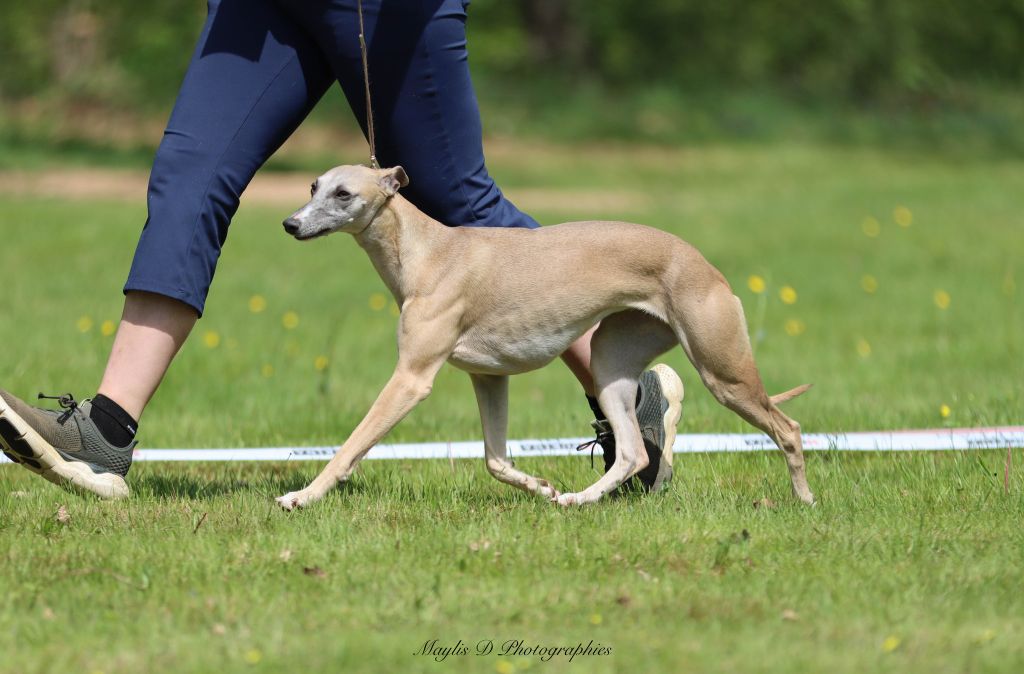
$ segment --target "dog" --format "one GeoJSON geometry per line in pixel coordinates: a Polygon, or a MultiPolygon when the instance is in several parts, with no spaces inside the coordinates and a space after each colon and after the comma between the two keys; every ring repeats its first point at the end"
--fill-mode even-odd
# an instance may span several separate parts
{"type": "Polygon", "coordinates": [[[795,497],[807,504],[815,503],[806,479],[800,426],[777,407],[811,388],[806,384],[772,397],[767,396],[754,361],[742,306],[722,274],[692,246],[667,232],[626,222],[573,222],[537,229],[448,227],[426,216],[398,192],[410,182],[403,168],[376,169],[363,166],[339,166],[320,176],[312,186],[310,201],[283,221],[285,231],[303,241],[342,231],[354,235],[400,307],[397,368],[370,409],[322,472],[305,488],[276,499],[285,510],[311,505],[350,476],[360,459],[429,394],[437,372],[446,361],[470,374],[481,414],[487,469],[496,479],[565,506],[594,503],[648,464],[634,408],[639,376],[653,359],[679,343],[714,398],[773,439],[785,457],[795,497]],[[597,481],[579,493],[559,493],[549,481],[522,472],[509,461],[506,451],[508,376],[540,368],[564,352],[579,337],[599,323],[592,339],[592,370],[600,407],[612,426],[617,448],[615,465],[597,481]]]}

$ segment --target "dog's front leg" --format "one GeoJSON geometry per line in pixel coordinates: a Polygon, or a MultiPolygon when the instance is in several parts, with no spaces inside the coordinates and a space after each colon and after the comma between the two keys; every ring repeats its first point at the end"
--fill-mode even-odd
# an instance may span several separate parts
{"type": "Polygon", "coordinates": [[[399,361],[394,373],[365,417],[321,473],[305,489],[287,494],[277,499],[278,503],[287,510],[308,505],[320,499],[333,487],[347,479],[360,459],[392,429],[417,404],[429,395],[435,376],[451,352],[455,341],[458,315],[452,311],[439,310],[434,304],[423,306],[422,302],[409,301],[403,306],[398,329],[399,361]]]}
{"type": "Polygon", "coordinates": [[[508,376],[496,375],[471,374],[480,412],[484,437],[487,469],[495,479],[531,493],[538,494],[549,499],[557,498],[558,492],[549,481],[532,476],[517,469],[507,457],[508,387],[508,376]]]}
{"type": "Polygon", "coordinates": [[[278,497],[277,502],[286,510],[306,506],[320,499],[337,484],[346,481],[360,459],[421,401],[429,394],[436,371],[416,374],[400,368],[394,373],[366,415],[321,473],[304,489],[278,497]]]}

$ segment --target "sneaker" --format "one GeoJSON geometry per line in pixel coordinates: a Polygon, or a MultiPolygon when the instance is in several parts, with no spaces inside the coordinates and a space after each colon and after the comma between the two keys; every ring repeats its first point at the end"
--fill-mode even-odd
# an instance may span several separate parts
{"type": "MultiPolygon", "coordinates": [[[[641,433],[649,461],[648,466],[621,485],[616,492],[630,492],[642,487],[646,492],[656,492],[672,480],[673,446],[681,414],[684,391],[682,381],[674,370],[666,365],[660,364],[642,374],[639,380],[639,399],[636,410],[641,433]]],[[[615,440],[608,420],[595,420],[592,425],[597,433],[597,440],[583,444],[580,448],[596,443],[602,447],[604,454],[605,472],[611,469],[616,457],[615,440]]]]}
{"type": "Polygon", "coordinates": [[[0,448],[9,459],[66,489],[89,492],[108,499],[128,497],[129,490],[124,478],[131,464],[135,441],[123,448],[116,447],[107,442],[89,416],[91,404],[88,400],[79,403],[69,394],[57,397],[61,410],[49,410],[30,406],[0,388],[0,448]]]}

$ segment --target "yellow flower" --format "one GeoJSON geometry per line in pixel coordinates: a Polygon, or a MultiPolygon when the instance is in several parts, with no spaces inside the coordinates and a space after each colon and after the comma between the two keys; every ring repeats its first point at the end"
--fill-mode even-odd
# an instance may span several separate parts
{"type": "Polygon", "coordinates": [[[590,616],[589,622],[593,625],[600,625],[602,622],[602,617],[599,613],[595,613],[590,616]]]}
{"type": "Polygon", "coordinates": [[[996,632],[994,629],[988,628],[979,633],[975,639],[973,639],[974,643],[983,644],[990,642],[996,637],[996,632]]]}
{"type": "Polygon", "coordinates": [[[900,646],[901,640],[897,637],[893,635],[889,635],[883,642],[881,647],[884,653],[890,653],[896,650],[900,646]]]}
{"type": "Polygon", "coordinates": [[[913,222],[913,215],[910,209],[904,206],[897,206],[893,211],[893,219],[901,227],[906,228],[911,226],[913,222]]]}
{"type": "Polygon", "coordinates": [[[374,311],[381,311],[387,306],[387,299],[385,295],[381,293],[372,293],[369,298],[369,306],[374,311]]]}
{"type": "Polygon", "coordinates": [[[265,378],[269,378],[273,376],[274,372],[274,367],[270,364],[263,364],[261,367],[261,375],[265,378]]]}
{"type": "Polygon", "coordinates": [[[787,285],[782,287],[779,292],[779,296],[783,303],[791,305],[797,301],[797,293],[793,287],[787,285]]]}
{"type": "Polygon", "coordinates": [[[875,238],[879,236],[881,229],[879,221],[875,218],[869,216],[862,221],[861,226],[862,231],[868,238],[875,238]]]}
{"type": "Polygon", "coordinates": [[[806,329],[804,322],[798,319],[790,319],[785,322],[784,326],[785,332],[790,336],[795,337],[804,333],[806,329]]]}
{"type": "Polygon", "coordinates": [[[951,408],[946,404],[942,404],[939,409],[940,415],[944,420],[949,417],[951,413],[951,408]]]}
{"type": "Polygon", "coordinates": [[[293,311],[286,311],[282,317],[282,324],[284,328],[290,330],[296,328],[299,324],[299,317],[297,313],[293,311]]]}
{"type": "Polygon", "coordinates": [[[747,284],[750,290],[756,294],[760,294],[764,292],[766,288],[765,280],[760,275],[751,275],[748,279],[747,284]]]}
{"type": "Polygon", "coordinates": [[[389,308],[389,312],[392,317],[399,317],[401,313],[400,309],[396,302],[392,301],[389,308]]]}
{"type": "Polygon", "coordinates": [[[251,649],[246,652],[244,658],[247,663],[253,665],[258,664],[262,659],[263,653],[258,649],[251,649]]]}
{"type": "Polygon", "coordinates": [[[872,351],[871,346],[867,340],[863,338],[859,338],[857,342],[856,347],[857,352],[862,358],[866,358],[870,356],[872,351]]]}
{"type": "Polygon", "coordinates": [[[258,294],[251,296],[248,302],[248,307],[251,313],[261,313],[266,309],[267,305],[266,299],[261,295],[258,294]]]}
{"type": "Polygon", "coordinates": [[[944,310],[948,309],[951,299],[949,293],[940,289],[934,292],[933,296],[933,300],[935,304],[939,309],[944,310]]]}
{"type": "Polygon", "coordinates": [[[203,342],[206,347],[210,349],[216,348],[220,345],[221,337],[218,332],[210,330],[205,332],[203,336],[203,342]]]}
{"type": "Polygon", "coordinates": [[[115,323],[110,320],[105,320],[101,325],[100,331],[103,336],[108,337],[114,334],[116,327],[115,323]]]}
{"type": "Polygon", "coordinates": [[[499,660],[495,666],[495,671],[499,674],[511,674],[516,670],[512,663],[506,660],[499,660]]]}
{"type": "Polygon", "coordinates": [[[94,324],[92,318],[88,316],[81,316],[76,322],[76,327],[80,332],[85,333],[91,330],[94,324]]]}
{"type": "Polygon", "coordinates": [[[328,367],[329,363],[329,359],[324,355],[320,355],[315,358],[314,363],[314,368],[318,371],[324,371],[328,367]]]}
{"type": "Polygon", "coordinates": [[[1005,296],[1012,296],[1015,294],[1016,286],[1014,277],[1012,271],[1008,269],[1004,276],[1002,283],[1002,290],[1005,296]]]}
{"type": "Polygon", "coordinates": [[[873,294],[877,291],[878,285],[877,279],[873,276],[869,274],[866,274],[862,276],[860,284],[864,291],[869,294],[873,294]]]}

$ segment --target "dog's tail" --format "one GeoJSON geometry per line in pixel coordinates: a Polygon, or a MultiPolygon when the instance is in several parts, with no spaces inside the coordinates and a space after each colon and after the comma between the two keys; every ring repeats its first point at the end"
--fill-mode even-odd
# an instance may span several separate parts
{"type": "Polygon", "coordinates": [[[769,397],[772,404],[777,405],[788,401],[801,395],[811,388],[814,384],[805,384],[779,394],[769,397]]]}

